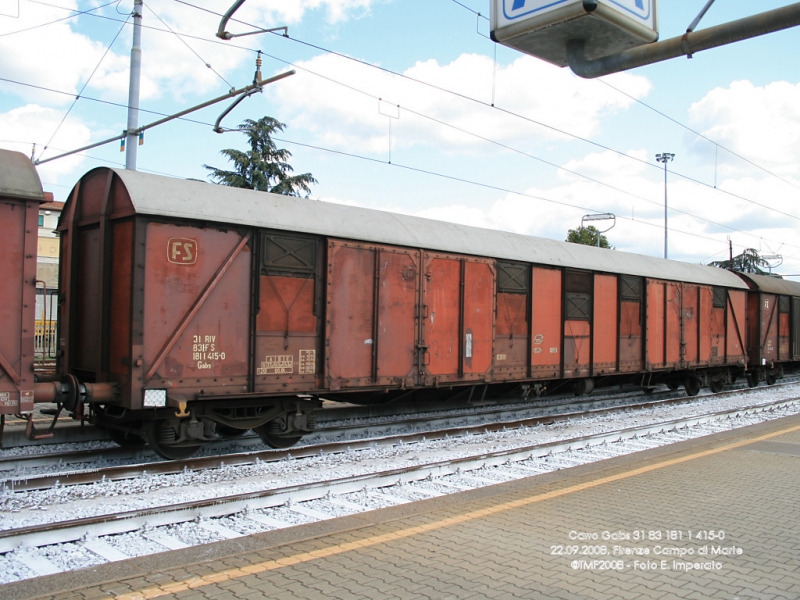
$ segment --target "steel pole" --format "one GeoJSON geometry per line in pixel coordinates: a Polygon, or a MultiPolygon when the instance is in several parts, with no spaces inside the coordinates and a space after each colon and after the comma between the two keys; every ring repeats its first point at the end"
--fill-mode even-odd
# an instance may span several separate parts
{"type": "Polygon", "coordinates": [[[664,163],[664,259],[668,259],[668,208],[667,185],[667,161],[665,158],[664,163]]]}
{"type": "Polygon", "coordinates": [[[126,148],[126,169],[135,171],[137,167],[138,136],[136,132],[138,125],[141,67],[141,32],[143,0],[134,0],[133,19],[134,23],[133,34],[133,41],[131,50],[130,71],[126,148]]]}
{"type": "Polygon", "coordinates": [[[587,58],[584,51],[585,40],[569,40],[567,44],[568,62],[573,72],[582,78],[594,78],[647,65],[681,56],[689,57],[698,52],[800,25],[800,2],[780,8],[694,32],[688,32],[680,36],[627,50],[617,54],[592,60],[587,58]]]}

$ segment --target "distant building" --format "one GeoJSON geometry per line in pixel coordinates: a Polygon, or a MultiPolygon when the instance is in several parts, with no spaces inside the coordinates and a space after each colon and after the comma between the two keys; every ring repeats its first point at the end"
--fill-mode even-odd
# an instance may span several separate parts
{"type": "Polygon", "coordinates": [[[59,240],[56,230],[59,218],[65,203],[57,202],[47,202],[39,206],[39,214],[37,279],[42,283],[37,284],[38,287],[45,287],[49,290],[56,290],[58,286],[59,240]]]}
{"type": "MultiPolygon", "coordinates": [[[[58,283],[60,242],[56,229],[65,203],[49,201],[40,205],[38,220],[38,241],[35,343],[36,358],[46,362],[55,359],[57,347],[56,341],[57,329],[58,283]]],[[[52,201],[52,194],[45,193],[45,198],[52,201]]]]}

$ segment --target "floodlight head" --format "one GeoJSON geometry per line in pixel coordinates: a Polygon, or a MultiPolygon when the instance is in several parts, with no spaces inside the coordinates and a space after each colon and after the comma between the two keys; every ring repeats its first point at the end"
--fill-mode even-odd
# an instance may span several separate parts
{"type": "Polygon", "coordinates": [[[672,153],[668,153],[664,152],[666,153],[660,153],[656,154],[656,158],[657,162],[662,162],[666,164],[669,161],[673,160],[676,154],[672,153]]]}
{"type": "Polygon", "coordinates": [[[609,220],[615,220],[615,215],[612,213],[601,213],[599,214],[590,214],[582,216],[582,221],[588,221],[609,220]]]}

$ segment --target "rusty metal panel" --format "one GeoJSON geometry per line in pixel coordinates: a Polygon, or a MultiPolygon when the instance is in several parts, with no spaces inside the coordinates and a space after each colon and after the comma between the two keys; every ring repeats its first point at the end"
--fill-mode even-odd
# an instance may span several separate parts
{"type": "Polygon", "coordinates": [[[463,305],[462,348],[463,363],[462,368],[463,380],[481,379],[489,381],[493,359],[494,324],[495,306],[495,272],[491,264],[464,259],[463,305]]]}
{"type": "Polygon", "coordinates": [[[370,246],[352,245],[330,240],[328,252],[328,273],[326,343],[326,369],[327,387],[333,390],[370,384],[373,367],[373,321],[375,309],[375,249],[370,246]]]}
{"type": "Polygon", "coordinates": [[[620,321],[619,350],[620,372],[640,371],[642,363],[642,302],[624,301],[620,302],[620,321]]]}
{"type": "Polygon", "coordinates": [[[119,379],[129,381],[132,361],[131,350],[131,332],[132,316],[131,312],[133,283],[132,279],[133,261],[133,221],[129,220],[115,223],[113,227],[112,267],[111,272],[111,301],[109,325],[110,329],[109,364],[109,372],[119,379]]]}
{"type": "Polygon", "coordinates": [[[37,243],[38,239],[38,208],[42,198],[14,198],[0,194],[0,236],[3,241],[3,253],[0,265],[0,321],[3,325],[3,332],[0,336],[0,414],[26,413],[33,410],[33,373],[37,243]]]}
{"type": "Polygon", "coordinates": [[[575,377],[586,377],[590,375],[590,358],[591,324],[587,321],[580,321],[572,320],[564,322],[564,369],[563,374],[564,378],[575,377]]]}
{"type": "Polygon", "coordinates": [[[666,332],[665,336],[666,342],[666,367],[672,368],[680,366],[682,355],[681,351],[682,333],[682,329],[681,325],[682,319],[681,309],[682,303],[682,291],[681,284],[667,282],[665,285],[665,294],[666,332]]]}
{"type": "Polygon", "coordinates": [[[413,386],[418,381],[417,350],[420,255],[419,251],[365,244],[355,244],[334,240],[329,242],[328,262],[328,316],[326,325],[327,347],[327,386],[334,390],[378,385],[398,387],[413,386]]]}
{"type": "Polygon", "coordinates": [[[790,298],[787,296],[780,296],[778,302],[779,302],[778,345],[778,358],[782,361],[790,360],[790,298]]]}
{"type": "Polygon", "coordinates": [[[532,378],[552,378],[560,376],[561,368],[562,306],[562,274],[561,270],[534,267],[532,279],[532,341],[531,366],[532,378]]]}
{"type": "Polygon", "coordinates": [[[145,370],[144,384],[149,387],[171,389],[170,395],[232,394],[246,392],[249,372],[250,308],[250,293],[252,254],[248,245],[249,237],[238,232],[151,222],[147,224],[144,284],[144,313],[143,366],[145,370]]]}
{"type": "Polygon", "coordinates": [[[592,375],[615,373],[617,368],[618,313],[618,277],[614,276],[595,274],[594,279],[593,338],[592,375]]]}
{"type": "Polygon", "coordinates": [[[419,267],[420,255],[419,251],[379,248],[379,291],[378,296],[379,306],[376,332],[377,348],[376,383],[380,385],[412,386],[417,382],[417,337],[419,326],[417,310],[419,295],[419,267]]]}
{"type": "Polygon", "coordinates": [[[592,289],[593,280],[591,272],[575,271],[567,270],[564,275],[564,322],[563,377],[586,377],[590,375],[591,347],[592,289]]]}
{"type": "Polygon", "coordinates": [[[778,296],[770,294],[761,294],[759,305],[759,309],[760,335],[759,339],[761,360],[772,361],[778,361],[778,296]]]}
{"type": "Polygon", "coordinates": [[[647,304],[646,321],[646,366],[647,370],[664,366],[665,362],[665,285],[662,281],[646,280],[646,300],[647,304]]]}
{"type": "Polygon", "coordinates": [[[684,284],[682,292],[683,296],[682,306],[683,316],[683,336],[682,345],[684,349],[682,359],[684,362],[684,366],[698,366],[700,353],[699,344],[700,310],[700,290],[699,286],[684,284]]]}
{"type": "Polygon", "coordinates": [[[529,293],[507,293],[497,292],[497,307],[494,372],[496,376],[511,375],[516,375],[524,377],[527,373],[528,343],[528,313],[529,293]]]}
{"type": "Polygon", "coordinates": [[[711,355],[710,360],[710,364],[722,364],[726,362],[726,351],[727,325],[730,321],[724,308],[719,308],[713,307],[711,310],[711,346],[710,351],[711,355]]]}
{"type": "Polygon", "coordinates": [[[741,363],[745,361],[746,345],[746,331],[747,299],[748,293],[740,290],[727,290],[727,316],[725,352],[726,359],[728,363],[741,363]]]}
{"type": "Polygon", "coordinates": [[[316,281],[313,271],[306,277],[260,274],[258,313],[256,319],[255,366],[255,392],[266,392],[307,390],[318,387],[318,350],[319,346],[318,319],[314,313],[315,307],[316,281]]]}
{"type": "Polygon", "coordinates": [[[102,331],[101,319],[102,311],[99,303],[101,282],[99,269],[102,252],[100,228],[93,226],[76,231],[80,251],[75,262],[76,275],[75,286],[72,290],[74,305],[73,309],[77,320],[72,330],[72,339],[67,340],[71,347],[71,371],[80,371],[82,376],[93,378],[99,356],[102,331]]]}
{"type": "MultiPolygon", "coordinates": [[[[713,304],[713,293],[712,288],[706,287],[699,287],[698,292],[698,362],[704,365],[708,365],[715,364],[720,354],[718,347],[714,353],[712,358],[712,347],[715,347],[715,339],[712,333],[712,329],[715,318],[713,304]]],[[[720,339],[716,338],[717,345],[720,339]]],[[[724,342],[724,334],[722,338],[724,342]]]]}
{"type": "Polygon", "coordinates": [[[459,330],[461,302],[461,260],[455,257],[426,253],[423,290],[421,346],[427,348],[423,362],[426,375],[431,379],[428,383],[457,380],[459,376],[461,334],[459,330]]]}
{"type": "Polygon", "coordinates": [[[425,376],[424,383],[436,385],[443,382],[485,380],[491,380],[494,327],[495,273],[492,260],[440,254],[425,253],[422,296],[420,343],[423,353],[422,365],[425,376]]]}

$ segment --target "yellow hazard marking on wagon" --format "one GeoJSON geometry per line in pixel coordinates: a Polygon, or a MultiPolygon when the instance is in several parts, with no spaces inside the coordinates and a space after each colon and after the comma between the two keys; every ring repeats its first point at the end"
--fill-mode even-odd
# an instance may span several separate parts
{"type": "Polygon", "coordinates": [[[785,434],[800,431],[800,424],[779,431],[649,465],[586,482],[512,501],[392,532],[280,558],[264,561],[243,567],[230,569],[159,586],[155,586],[128,594],[116,596],[119,600],[145,600],[178,593],[212,584],[235,579],[342,554],[348,552],[398,540],[456,525],[585,490],[620,481],[661,469],[717,454],[785,434]]]}

